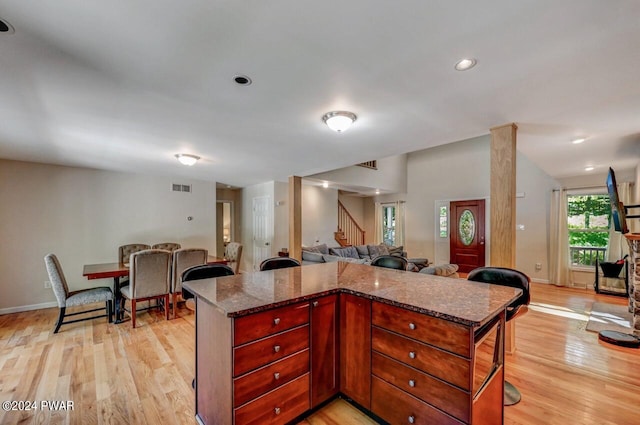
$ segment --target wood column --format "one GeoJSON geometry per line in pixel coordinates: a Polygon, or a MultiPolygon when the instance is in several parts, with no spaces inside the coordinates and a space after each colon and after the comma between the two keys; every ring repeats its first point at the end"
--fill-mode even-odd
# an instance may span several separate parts
{"type": "Polygon", "coordinates": [[[302,261],[301,249],[302,243],[302,216],[301,212],[302,202],[302,196],[301,187],[302,189],[301,177],[297,176],[290,176],[288,181],[289,185],[288,189],[289,197],[289,256],[299,261],[302,261]]]}
{"type": "MultiPolygon", "coordinates": [[[[490,213],[490,262],[492,266],[500,267],[515,268],[516,230],[516,142],[517,126],[512,123],[490,129],[491,135],[491,141],[490,198],[491,202],[490,213]]],[[[515,349],[515,325],[512,321],[507,324],[505,338],[505,348],[508,353],[513,353],[515,349]]]]}

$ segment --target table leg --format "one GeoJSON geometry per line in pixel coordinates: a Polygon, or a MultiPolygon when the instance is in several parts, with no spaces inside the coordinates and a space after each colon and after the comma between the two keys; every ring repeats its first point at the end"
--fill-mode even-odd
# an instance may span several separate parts
{"type": "Polygon", "coordinates": [[[120,277],[114,277],[113,291],[114,293],[114,304],[115,302],[114,311],[114,324],[118,324],[122,322],[122,315],[120,309],[121,296],[120,291],[120,277]]]}

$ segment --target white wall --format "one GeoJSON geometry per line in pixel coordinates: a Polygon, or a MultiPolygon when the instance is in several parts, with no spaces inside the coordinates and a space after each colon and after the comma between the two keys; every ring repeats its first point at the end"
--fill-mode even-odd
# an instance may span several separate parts
{"type": "Polygon", "coordinates": [[[118,246],[129,243],[155,243],[169,241],[181,243],[183,247],[203,247],[215,254],[215,184],[196,180],[123,173],[13,161],[0,160],[0,277],[0,312],[6,313],[56,301],[51,289],[44,289],[44,281],[49,281],[42,257],[51,252],[58,255],[71,290],[100,285],[112,285],[112,279],[88,281],[82,276],[83,264],[117,261],[118,246]],[[171,191],[171,183],[192,184],[192,194],[171,191]]]}
{"type": "Polygon", "coordinates": [[[325,180],[346,185],[350,185],[373,188],[396,193],[405,192],[407,183],[407,154],[403,154],[377,160],[377,170],[370,169],[358,166],[351,166],[323,173],[316,174],[308,177],[321,180],[325,180]]]}
{"type": "MultiPolygon", "coordinates": [[[[425,257],[432,261],[435,257],[434,247],[435,241],[435,200],[480,199],[490,196],[490,136],[488,135],[408,154],[407,195],[399,195],[399,199],[406,196],[406,227],[405,248],[411,257],[425,257]]],[[[556,182],[518,152],[517,159],[517,193],[525,192],[525,197],[516,199],[516,223],[525,225],[525,230],[516,232],[516,267],[538,281],[548,281],[548,232],[549,200],[552,188],[559,186],[556,182]],[[541,262],[544,268],[540,271],[535,271],[535,262],[541,262]]],[[[491,231],[487,228],[487,240],[491,231]]],[[[487,217],[490,212],[487,207],[487,217]]]]}
{"type": "Polygon", "coordinates": [[[288,190],[289,186],[288,182],[274,182],[274,238],[272,254],[274,257],[283,248],[289,248],[289,195],[288,190]]]}
{"type": "Polygon", "coordinates": [[[308,185],[302,185],[302,246],[310,246],[325,243],[330,247],[334,247],[338,245],[333,234],[337,229],[337,212],[338,190],[308,185]]]}
{"type": "Polygon", "coordinates": [[[350,196],[340,192],[338,194],[338,199],[344,206],[360,227],[363,227],[364,223],[364,197],[358,196],[350,196]]]}

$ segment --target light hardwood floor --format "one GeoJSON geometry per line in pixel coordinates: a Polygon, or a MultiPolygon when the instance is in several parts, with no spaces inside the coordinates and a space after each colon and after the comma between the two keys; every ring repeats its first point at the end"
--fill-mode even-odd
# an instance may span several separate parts
{"type": "MultiPolygon", "coordinates": [[[[194,424],[194,393],[190,385],[194,374],[194,315],[183,307],[177,320],[165,321],[160,312],[139,315],[139,326],[134,331],[128,322],[118,325],[109,325],[102,319],[63,326],[59,334],[53,335],[51,331],[58,309],[51,309],[0,316],[0,400],[72,400],[75,410],[67,412],[42,409],[20,412],[0,410],[0,424],[70,423],[75,424],[194,424]]],[[[533,284],[531,311],[517,319],[517,352],[506,357],[506,377],[523,393],[523,401],[517,405],[505,408],[505,423],[522,425],[555,424],[582,424],[613,425],[640,424],[640,350],[616,347],[598,342],[596,334],[585,330],[591,305],[596,300],[624,305],[625,299],[608,296],[595,296],[592,291],[533,284]]],[[[343,401],[337,400],[301,423],[310,425],[360,424],[375,423],[343,401]]]]}

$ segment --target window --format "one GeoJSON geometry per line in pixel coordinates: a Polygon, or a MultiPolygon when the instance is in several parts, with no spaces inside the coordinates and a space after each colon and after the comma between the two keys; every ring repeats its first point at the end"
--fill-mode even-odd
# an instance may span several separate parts
{"type": "Polygon", "coordinates": [[[448,236],[448,207],[446,206],[440,206],[439,211],[439,234],[440,238],[447,238],[448,236]]]}
{"type": "Polygon", "coordinates": [[[571,265],[594,266],[597,259],[604,261],[608,243],[611,212],[608,194],[593,194],[591,195],[568,195],[567,200],[567,218],[570,253],[571,265]]]}
{"type": "Polygon", "coordinates": [[[396,208],[395,204],[382,204],[382,223],[383,227],[382,236],[382,242],[387,245],[391,246],[395,245],[396,227],[396,208]]]}

